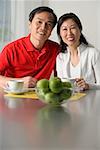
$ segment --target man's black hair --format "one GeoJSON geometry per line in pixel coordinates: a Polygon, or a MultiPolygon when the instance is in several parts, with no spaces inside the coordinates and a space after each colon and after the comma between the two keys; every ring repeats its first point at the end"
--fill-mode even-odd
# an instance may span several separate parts
{"type": "Polygon", "coordinates": [[[53,25],[54,28],[57,22],[57,17],[53,10],[50,8],[46,6],[41,6],[39,7],[38,7],[32,10],[29,15],[29,20],[31,23],[36,13],[37,14],[43,12],[47,12],[52,14],[54,18],[53,25]]]}

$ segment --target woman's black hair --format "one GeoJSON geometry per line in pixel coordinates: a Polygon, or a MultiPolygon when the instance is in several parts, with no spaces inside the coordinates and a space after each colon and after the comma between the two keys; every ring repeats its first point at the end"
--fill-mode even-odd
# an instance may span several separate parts
{"type": "Polygon", "coordinates": [[[85,43],[83,44],[88,45],[88,43],[86,39],[82,33],[81,30],[82,32],[82,25],[80,19],[73,13],[67,13],[63,15],[59,18],[57,26],[57,33],[60,41],[61,51],[64,52],[65,52],[67,48],[67,44],[63,42],[63,41],[60,35],[60,28],[63,22],[68,19],[73,19],[74,21],[77,25],[81,33],[80,38],[80,43],[85,43]]]}
{"type": "Polygon", "coordinates": [[[38,7],[31,11],[29,15],[29,20],[31,23],[34,17],[36,13],[37,14],[38,14],[42,12],[48,12],[52,14],[54,18],[53,24],[53,28],[54,28],[57,22],[57,17],[53,10],[50,8],[46,6],[42,6],[38,7]]]}

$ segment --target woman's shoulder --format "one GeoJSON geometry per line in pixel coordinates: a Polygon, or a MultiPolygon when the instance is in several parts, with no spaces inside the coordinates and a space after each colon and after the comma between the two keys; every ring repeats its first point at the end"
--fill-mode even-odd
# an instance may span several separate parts
{"type": "Polygon", "coordinates": [[[93,55],[100,55],[100,49],[99,51],[96,47],[89,45],[87,48],[88,52],[93,55]]]}
{"type": "Polygon", "coordinates": [[[97,48],[90,44],[87,45],[81,44],[81,46],[80,46],[82,51],[91,55],[99,55],[100,54],[100,50],[97,49],[97,48]]]}
{"type": "Polygon", "coordinates": [[[100,50],[99,50],[93,46],[92,47],[91,45],[87,47],[87,51],[89,59],[93,60],[91,61],[95,63],[96,63],[97,60],[100,59],[100,50]]]}

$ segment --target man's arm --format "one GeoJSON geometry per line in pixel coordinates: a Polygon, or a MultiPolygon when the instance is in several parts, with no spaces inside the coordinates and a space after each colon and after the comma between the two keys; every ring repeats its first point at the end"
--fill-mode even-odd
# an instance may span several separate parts
{"type": "Polygon", "coordinates": [[[7,86],[7,82],[12,79],[22,79],[23,80],[26,87],[35,87],[36,85],[37,79],[34,78],[30,76],[23,77],[21,78],[17,78],[7,77],[0,75],[0,88],[6,87],[7,86]]]}
{"type": "Polygon", "coordinates": [[[11,78],[0,75],[0,88],[1,88],[5,87],[8,81],[9,80],[13,78],[11,78]]]}

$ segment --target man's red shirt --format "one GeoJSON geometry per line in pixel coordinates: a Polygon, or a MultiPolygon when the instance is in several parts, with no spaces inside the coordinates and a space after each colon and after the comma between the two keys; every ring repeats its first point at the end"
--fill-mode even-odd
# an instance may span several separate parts
{"type": "Polygon", "coordinates": [[[31,76],[37,79],[40,79],[45,78],[49,79],[52,72],[55,66],[56,61],[56,57],[59,51],[59,47],[58,43],[55,42],[50,40],[47,40],[44,46],[41,51],[38,51],[32,44],[30,40],[30,35],[26,36],[28,37],[24,37],[13,42],[4,47],[4,48],[0,54],[0,74],[5,76],[8,77],[21,78],[19,77],[31,76]]]}

